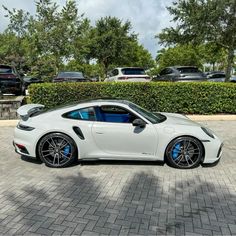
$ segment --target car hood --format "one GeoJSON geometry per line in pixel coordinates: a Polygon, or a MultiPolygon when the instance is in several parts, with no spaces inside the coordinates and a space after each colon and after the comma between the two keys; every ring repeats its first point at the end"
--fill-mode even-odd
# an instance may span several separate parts
{"type": "Polygon", "coordinates": [[[164,115],[165,115],[167,119],[166,120],[164,123],[166,124],[177,125],[187,125],[196,126],[200,126],[199,124],[191,120],[187,117],[185,115],[173,113],[160,113],[164,115]]]}

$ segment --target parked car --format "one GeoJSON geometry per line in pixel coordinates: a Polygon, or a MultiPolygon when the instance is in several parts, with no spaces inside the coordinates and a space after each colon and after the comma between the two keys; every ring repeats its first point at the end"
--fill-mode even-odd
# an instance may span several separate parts
{"type": "Polygon", "coordinates": [[[146,73],[144,69],[139,67],[125,67],[121,68],[116,68],[112,70],[112,71],[108,73],[108,77],[105,80],[105,82],[113,82],[111,81],[120,82],[149,82],[151,79],[146,73]]]}
{"type": "Polygon", "coordinates": [[[44,106],[39,104],[30,104],[20,107],[17,112],[21,119],[14,131],[14,144],[16,152],[22,155],[40,158],[47,166],[54,167],[64,167],[69,165],[77,159],[85,159],[89,160],[100,159],[139,160],[151,160],[162,161],[166,160],[173,166],[177,168],[192,168],[197,166],[201,163],[214,163],[219,161],[222,153],[222,143],[218,137],[209,129],[189,119],[185,115],[170,113],[152,113],[129,101],[110,99],[100,99],[80,103],[53,110],[43,111],[44,106]]]}
{"type": "Polygon", "coordinates": [[[64,72],[59,72],[57,76],[53,79],[53,82],[90,82],[90,80],[84,77],[83,73],[82,72],[70,71],[66,71],[64,72]]]}
{"type": "MultiPolygon", "coordinates": [[[[226,78],[225,72],[219,71],[211,71],[213,72],[208,72],[207,75],[207,80],[213,82],[224,82],[226,78]]],[[[234,75],[233,74],[230,78],[230,82],[236,82],[236,76],[234,75]]]]}
{"type": "Polygon", "coordinates": [[[41,79],[36,77],[26,76],[23,78],[23,82],[26,90],[27,88],[28,90],[28,86],[31,84],[39,83],[43,83],[44,81],[41,79]]]}
{"type": "Polygon", "coordinates": [[[161,81],[180,82],[190,82],[207,81],[207,78],[205,74],[196,67],[192,66],[175,66],[171,67],[168,67],[162,70],[159,75],[158,75],[151,81],[161,81]]]}
{"type": "Polygon", "coordinates": [[[212,71],[207,73],[206,72],[207,79],[208,81],[213,82],[224,82],[225,80],[225,72],[221,71],[212,71]]]}
{"type": "Polygon", "coordinates": [[[230,79],[230,82],[232,82],[236,83],[236,75],[232,75],[230,79]]]}
{"type": "Polygon", "coordinates": [[[0,65],[0,90],[2,94],[10,94],[19,95],[23,94],[24,90],[23,81],[21,76],[13,66],[7,65],[0,65]]]}

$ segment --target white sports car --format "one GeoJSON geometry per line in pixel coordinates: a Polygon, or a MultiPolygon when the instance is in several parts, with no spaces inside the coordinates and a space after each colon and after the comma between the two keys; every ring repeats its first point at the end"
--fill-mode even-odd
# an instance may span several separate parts
{"type": "Polygon", "coordinates": [[[47,166],[54,167],[64,167],[69,165],[77,159],[108,159],[131,160],[152,160],[165,161],[174,167],[179,168],[192,168],[197,166],[201,163],[214,163],[220,160],[222,152],[222,143],[216,135],[210,130],[180,114],[168,113],[160,113],[154,114],[129,101],[109,99],[99,99],[85,102],[48,111],[43,110],[44,105],[36,104],[30,104],[22,106],[17,111],[21,118],[15,130],[14,137],[14,144],[16,152],[22,155],[40,158],[47,166]]]}

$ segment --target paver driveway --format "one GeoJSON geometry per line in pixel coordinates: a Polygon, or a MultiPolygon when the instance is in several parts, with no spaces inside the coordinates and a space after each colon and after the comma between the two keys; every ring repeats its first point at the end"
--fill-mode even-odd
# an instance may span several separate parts
{"type": "Polygon", "coordinates": [[[51,169],[29,159],[23,160],[14,152],[12,145],[13,127],[4,127],[0,128],[0,222],[0,235],[26,234],[63,235],[95,235],[100,234],[109,235],[162,235],[166,234],[187,235],[197,234],[202,235],[225,235],[236,234],[236,121],[203,122],[217,132],[219,136],[225,140],[224,153],[221,161],[217,166],[208,168],[201,167],[190,170],[177,170],[164,165],[146,162],[100,162],[86,163],[63,169],[51,169]]]}

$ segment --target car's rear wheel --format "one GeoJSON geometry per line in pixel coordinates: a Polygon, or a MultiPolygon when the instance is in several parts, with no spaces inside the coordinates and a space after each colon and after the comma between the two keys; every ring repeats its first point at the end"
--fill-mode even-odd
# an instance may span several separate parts
{"type": "Polygon", "coordinates": [[[204,152],[202,143],[198,140],[195,138],[187,136],[183,136],[178,138],[177,138],[170,142],[166,150],[166,157],[169,164],[174,167],[177,168],[185,169],[197,167],[201,161],[203,157],[204,152]]]}
{"type": "Polygon", "coordinates": [[[42,138],[39,142],[38,147],[38,154],[40,158],[47,166],[55,168],[65,167],[68,166],[74,162],[76,158],[77,154],[77,149],[73,139],[66,135],[61,133],[50,133],[42,138]]]}

